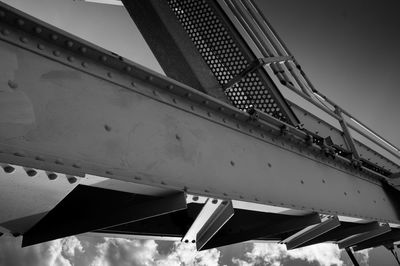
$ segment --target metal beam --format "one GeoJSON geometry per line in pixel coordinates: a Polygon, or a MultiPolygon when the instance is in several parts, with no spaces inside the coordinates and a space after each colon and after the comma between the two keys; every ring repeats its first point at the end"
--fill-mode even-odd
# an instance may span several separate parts
{"type": "Polygon", "coordinates": [[[212,215],[201,229],[197,234],[196,239],[196,247],[199,251],[203,249],[207,242],[211,240],[213,236],[217,233],[234,214],[234,210],[231,201],[223,201],[218,207],[212,215]]]}
{"type": "Polygon", "coordinates": [[[254,240],[272,235],[282,234],[283,233],[305,228],[306,227],[320,222],[320,216],[316,213],[303,216],[294,216],[270,213],[252,212],[254,211],[240,210],[236,209],[235,214],[218,232],[211,240],[207,242],[203,249],[208,249],[233,244],[251,240],[254,240]]]}
{"type": "Polygon", "coordinates": [[[123,0],[124,5],[129,13],[164,71],[166,75],[183,83],[207,93],[223,101],[228,102],[227,96],[224,93],[209,67],[176,17],[166,1],[154,0],[143,1],[137,0],[123,0]]]}
{"type": "Polygon", "coordinates": [[[18,12],[4,5],[0,6],[5,15],[0,22],[0,56],[11,60],[1,60],[3,88],[0,118],[0,159],[2,163],[47,170],[57,169],[101,176],[154,186],[186,191],[192,194],[260,203],[307,211],[317,211],[385,222],[400,223],[397,212],[400,208],[398,200],[388,201],[387,196],[381,185],[380,176],[365,170],[354,170],[348,160],[325,158],[319,146],[307,145],[306,134],[276,119],[276,123],[291,129],[287,135],[282,134],[282,127],[262,120],[250,121],[248,114],[191,88],[135,64],[114,56],[108,52],[18,12]],[[15,100],[15,105],[7,103],[6,98],[15,100]],[[18,114],[18,121],[7,114],[18,114]],[[47,38],[53,35],[57,38],[47,38]]]}
{"type": "Polygon", "coordinates": [[[157,197],[147,196],[93,187],[83,185],[79,185],[71,192],[36,224],[31,229],[24,233],[22,245],[27,246],[64,237],[124,224],[173,212],[181,210],[186,208],[186,201],[184,193],[177,193],[169,196],[161,197],[157,197]]]}
{"type": "Polygon", "coordinates": [[[353,247],[353,250],[356,251],[362,250],[364,249],[371,248],[387,244],[388,243],[392,243],[396,242],[400,240],[400,229],[396,228],[392,228],[392,230],[391,231],[373,238],[369,239],[357,244],[357,245],[353,247]]]}
{"type": "Polygon", "coordinates": [[[295,237],[286,242],[287,241],[283,241],[283,243],[285,243],[288,250],[297,248],[301,246],[306,246],[310,244],[311,244],[310,241],[340,226],[340,222],[337,216],[328,219],[319,224],[312,226],[309,227],[311,228],[307,228],[295,237]]]}
{"type": "Polygon", "coordinates": [[[355,266],[359,266],[359,264],[354,255],[351,249],[352,248],[347,248],[345,249],[352,262],[354,265],[355,266]]]}
{"type": "Polygon", "coordinates": [[[204,204],[188,203],[186,209],[154,217],[148,218],[144,220],[137,221],[93,231],[95,234],[110,235],[126,235],[124,236],[132,235],[136,236],[163,237],[163,238],[172,237],[179,239],[183,237],[200,212],[204,204]]]}
{"type": "Polygon", "coordinates": [[[297,246],[302,247],[307,245],[311,245],[326,242],[336,242],[355,235],[368,232],[379,228],[379,224],[376,222],[361,224],[345,222],[341,222],[341,225],[330,231],[311,240],[304,244],[297,246]]]}
{"type": "Polygon", "coordinates": [[[372,231],[354,236],[343,240],[338,242],[338,245],[340,249],[351,247],[356,245],[365,241],[373,238],[391,231],[391,229],[389,225],[388,224],[384,224],[377,229],[372,231]]]}

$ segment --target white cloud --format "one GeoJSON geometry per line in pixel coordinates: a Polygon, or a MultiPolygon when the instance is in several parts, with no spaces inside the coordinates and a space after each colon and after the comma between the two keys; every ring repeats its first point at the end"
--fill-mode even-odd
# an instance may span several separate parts
{"type": "Polygon", "coordinates": [[[205,266],[215,266],[219,265],[220,251],[214,249],[203,251],[197,252],[194,244],[188,244],[176,242],[171,253],[164,258],[157,260],[157,265],[175,266],[175,265],[179,266],[181,265],[190,266],[194,265],[205,266]]]}
{"type": "Polygon", "coordinates": [[[81,246],[79,241],[76,237],[72,237],[51,241],[45,243],[24,248],[21,248],[21,238],[16,239],[11,237],[5,237],[4,235],[1,241],[0,256],[0,265],[15,266],[63,266],[72,266],[68,256],[73,255],[74,257],[76,249],[82,252],[81,246]]]}
{"type": "MultiPolygon", "coordinates": [[[[333,265],[342,266],[345,264],[341,259],[341,251],[336,245],[325,243],[297,249],[293,250],[287,251],[285,246],[273,243],[254,243],[250,251],[245,253],[245,259],[233,258],[232,262],[239,266],[249,266],[263,264],[267,263],[274,266],[281,266],[283,261],[290,259],[300,259],[311,263],[316,262],[323,266],[328,266],[333,265]]],[[[368,251],[363,251],[359,255],[363,263],[367,263],[368,259],[368,251]]]]}
{"type": "Polygon", "coordinates": [[[220,252],[216,249],[199,252],[197,252],[194,245],[176,242],[168,255],[160,255],[157,243],[152,240],[146,240],[146,241],[115,238],[105,238],[104,242],[97,245],[97,254],[90,266],[112,266],[117,265],[126,266],[130,265],[147,266],[153,265],[162,266],[192,266],[196,265],[203,266],[217,266],[220,256],[220,252]]]}
{"type": "Polygon", "coordinates": [[[134,265],[144,265],[142,266],[154,265],[154,259],[158,256],[157,245],[153,240],[142,241],[138,240],[133,240],[118,238],[105,238],[105,242],[97,245],[97,254],[90,266],[110,266],[119,265],[123,266],[134,265]]]}

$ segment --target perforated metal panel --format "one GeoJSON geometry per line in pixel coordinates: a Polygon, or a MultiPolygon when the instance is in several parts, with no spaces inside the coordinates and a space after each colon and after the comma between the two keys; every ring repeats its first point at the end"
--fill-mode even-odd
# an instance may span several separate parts
{"type": "MultiPolygon", "coordinates": [[[[194,0],[168,0],[168,4],[188,34],[202,56],[221,85],[221,87],[242,72],[255,58],[251,58],[243,52],[237,42],[232,36],[231,32],[225,25],[225,21],[222,21],[219,16],[206,0],[192,1],[194,0]]],[[[226,93],[233,105],[243,110],[245,110],[252,106],[269,114],[283,121],[288,122],[287,116],[273,94],[271,94],[267,85],[264,81],[259,72],[250,73],[239,82],[227,90],[226,93]]]]}

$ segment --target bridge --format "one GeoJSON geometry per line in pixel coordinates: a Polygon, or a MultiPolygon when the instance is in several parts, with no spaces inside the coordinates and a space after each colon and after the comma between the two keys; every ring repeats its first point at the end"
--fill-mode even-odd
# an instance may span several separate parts
{"type": "Polygon", "coordinates": [[[131,235],[156,239],[172,239],[194,244],[201,250],[248,241],[272,241],[285,244],[288,250],[324,242],[333,242],[346,251],[357,266],[352,252],[383,245],[393,252],[396,242],[400,241],[399,194],[400,150],[316,89],[299,63],[252,0],[162,0],[122,0],[124,5],[166,74],[162,75],[34,18],[5,4],[0,4],[0,162],[3,171],[0,175],[0,227],[2,234],[23,235],[23,247],[81,233],[121,236],[131,235]]]}

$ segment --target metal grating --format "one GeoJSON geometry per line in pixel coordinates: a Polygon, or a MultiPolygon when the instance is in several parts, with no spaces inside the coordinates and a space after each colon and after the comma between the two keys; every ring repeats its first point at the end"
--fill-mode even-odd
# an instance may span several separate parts
{"type": "MultiPolygon", "coordinates": [[[[210,68],[212,72],[222,87],[232,79],[241,73],[255,58],[250,58],[243,53],[232,37],[230,32],[209,4],[204,0],[195,1],[189,0],[167,0],[169,5],[200,53],[210,68]]],[[[232,104],[239,109],[246,110],[252,106],[282,121],[289,122],[282,108],[268,90],[268,86],[264,82],[259,73],[253,72],[244,77],[241,81],[225,91],[232,104]]]]}

